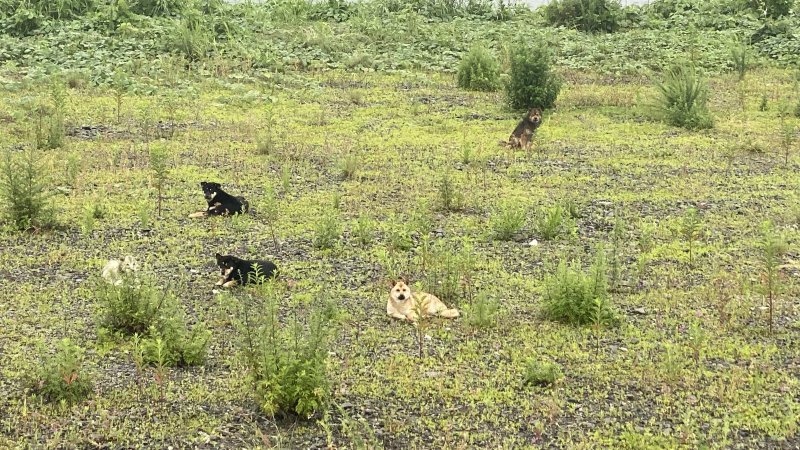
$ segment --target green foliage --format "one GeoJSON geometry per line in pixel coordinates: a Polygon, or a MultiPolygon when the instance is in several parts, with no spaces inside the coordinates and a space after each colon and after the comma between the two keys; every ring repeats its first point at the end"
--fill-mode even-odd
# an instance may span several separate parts
{"type": "Polygon", "coordinates": [[[774,305],[776,297],[779,293],[780,287],[779,267],[781,263],[782,256],[788,251],[788,247],[785,236],[775,230],[771,222],[767,221],[762,224],[762,236],[760,244],[762,269],[761,267],[761,275],[764,294],[768,302],[769,316],[769,331],[771,335],[773,331],[774,313],[775,308],[774,305]]]}
{"type": "Polygon", "coordinates": [[[681,224],[681,233],[688,244],[689,260],[690,265],[694,263],[693,256],[693,252],[694,242],[700,237],[701,233],[702,220],[697,209],[693,207],[689,207],[686,211],[681,224]]]}
{"type": "Polygon", "coordinates": [[[464,206],[464,196],[457,181],[452,174],[450,169],[448,168],[441,172],[441,176],[439,182],[438,187],[440,203],[442,210],[447,211],[456,211],[462,209],[464,206]]]}
{"type": "Polygon", "coordinates": [[[504,202],[491,215],[489,221],[489,225],[495,239],[503,241],[511,240],[525,225],[526,219],[526,209],[521,205],[515,202],[504,202]]]}
{"type": "Polygon", "coordinates": [[[753,8],[760,13],[765,16],[773,18],[778,18],[789,15],[796,0],[749,0],[753,8]]]}
{"type": "Polygon", "coordinates": [[[340,179],[345,180],[357,180],[357,174],[361,167],[361,158],[356,152],[350,152],[340,158],[337,165],[340,179]]]}
{"type": "Polygon", "coordinates": [[[535,219],[535,229],[538,236],[544,240],[552,240],[564,235],[569,235],[575,233],[575,223],[561,205],[556,205],[551,207],[542,209],[535,219]]]}
{"type": "Polygon", "coordinates": [[[479,91],[493,91],[497,90],[500,84],[500,71],[498,63],[486,48],[479,46],[475,46],[469,52],[461,61],[459,65],[457,77],[458,86],[463,89],[479,91]]]}
{"type": "Polygon", "coordinates": [[[44,169],[40,163],[39,155],[33,150],[27,150],[16,154],[9,150],[5,150],[0,165],[0,200],[2,200],[2,211],[6,221],[10,223],[18,230],[24,230],[34,227],[43,227],[52,225],[54,221],[54,211],[51,205],[52,192],[49,191],[44,169]]]}
{"type": "Polygon", "coordinates": [[[748,68],[749,50],[746,44],[740,43],[731,47],[731,58],[733,67],[737,74],[740,81],[744,79],[748,68]]]}
{"type": "Polygon", "coordinates": [[[478,294],[474,302],[465,309],[465,320],[472,328],[484,329],[494,327],[497,322],[497,317],[499,310],[499,303],[485,291],[478,294]]]}
{"type": "Polygon", "coordinates": [[[196,61],[207,55],[211,48],[213,43],[213,38],[210,32],[203,23],[185,19],[181,20],[172,30],[168,42],[169,49],[173,49],[182,54],[191,61],[196,61]]]}
{"type": "Polygon", "coordinates": [[[579,263],[575,262],[569,265],[564,260],[560,263],[554,274],[547,277],[545,281],[543,312],[544,317],[550,320],[569,324],[582,325],[594,324],[613,325],[618,320],[609,303],[607,266],[604,251],[598,251],[594,262],[590,268],[588,274],[581,270],[579,263]]]}
{"type": "Polygon", "coordinates": [[[110,331],[130,336],[135,334],[144,335],[155,325],[160,314],[172,309],[175,305],[175,299],[167,290],[159,291],[149,281],[136,278],[133,274],[126,272],[120,274],[122,282],[117,285],[103,282],[99,283],[95,293],[96,301],[102,310],[101,327],[110,331]]]}
{"type": "Polygon", "coordinates": [[[576,29],[587,32],[613,32],[618,29],[622,10],[619,2],[615,0],[553,0],[543,8],[544,17],[548,24],[555,26],[562,26],[576,29]]]}
{"type": "Polygon", "coordinates": [[[474,269],[475,264],[472,246],[465,243],[460,250],[456,251],[454,246],[441,242],[436,242],[435,244],[420,248],[419,263],[424,274],[423,283],[424,290],[435,295],[446,302],[450,302],[458,298],[462,292],[464,281],[470,277],[474,269]]]}
{"type": "Polygon", "coordinates": [[[339,239],[342,233],[341,224],[335,209],[326,209],[322,214],[320,218],[315,225],[314,230],[313,246],[318,249],[329,249],[335,246],[339,239]]]}
{"type": "Polygon", "coordinates": [[[65,338],[57,344],[55,354],[43,357],[42,362],[38,364],[28,383],[31,392],[48,402],[73,404],[82,401],[92,392],[92,383],[91,378],[84,367],[84,350],[65,338]]]}
{"type": "Polygon", "coordinates": [[[305,327],[296,317],[285,326],[278,319],[279,292],[274,282],[268,282],[261,285],[259,296],[264,301],[255,308],[248,304],[251,299],[244,299],[239,318],[239,329],[242,337],[240,347],[249,370],[254,389],[255,398],[261,410],[268,415],[285,414],[296,414],[307,419],[316,412],[325,409],[330,395],[330,379],[327,367],[329,339],[334,330],[335,311],[331,303],[313,307],[303,306],[304,310],[311,310],[305,327]]]}
{"type": "Polygon", "coordinates": [[[103,330],[127,336],[141,336],[144,362],[151,364],[158,363],[169,366],[189,366],[204,364],[211,332],[202,324],[196,324],[190,331],[187,326],[184,314],[175,295],[168,290],[158,290],[147,276],[126,272],[120,274],[121,283],[115,284],[102,282],[97,286],[95,295],[102,312],[100,325],[103,330]]]}
{"type": "Polygon", "coordinates": [[[357,219],[353,229],[353,234],[360,246],[365,247],[374,241],[374,236],[375,222],[364,214],[357,219]]]}
{"type": "Polygon", "coordinates": [[[543,362],[535,358],[531,357],[526,360],[523,369],[523,384],[525,385],[546,387],[554,384],[562,378],[563,374],[560,366],[554,363],[543,362]]]}
{"type": "Polygon", "coordinates": [[[553,107],[560,92],[562,83],[560,78],[551,68],[550,55],[546,47],[536,42],[530,42],[531,38],[525,37],[511,49],[509,78],[505,86],[507,101],[511,109],[520,110],[536,107],[544,109],[553,107]]]}
{"type": "Polygon", "coordinates": [[[161,17],[176,16],[182,12],[191,3],[184,0],[131,0],[131,10],[136,13],[153,17],[161,17]]]}
{"type": "Polygon", "coordinates": [[[663,81],[658,84],[660,95],[660,107],[669,123],[674,126],[695,130],[705,129],[713,127],[713,122],[707,107],[707,100],[708,90],[706,82],[693,67],[686,65],[677,65],[668,70],[663,81]]]}

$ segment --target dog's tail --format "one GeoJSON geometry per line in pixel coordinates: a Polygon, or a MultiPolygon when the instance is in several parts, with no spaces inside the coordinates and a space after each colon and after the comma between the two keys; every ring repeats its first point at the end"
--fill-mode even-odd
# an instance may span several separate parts
{"type": "Polygon", "coordinates": [[[460,315],[457,309],[453,308],[449,309],[447,309],[440,311],[438,315],[445,318],[458,318],[460,315]]]}

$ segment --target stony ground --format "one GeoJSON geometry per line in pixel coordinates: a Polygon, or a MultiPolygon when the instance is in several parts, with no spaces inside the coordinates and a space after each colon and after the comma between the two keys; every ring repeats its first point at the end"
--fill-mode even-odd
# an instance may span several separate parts
{"type": "MultiPolygon", "coordinates": [[[[739,86],[730,76],[713,78],[711,104],[717,127],[705,132],[687,132],[651,119],[656,91],[648,80],[619,80],[569,73],[556,109],[548,113],[530,152],[508,150],[497,145],[515,126],[516,114],[505,110],[501,94],[474,94],[457,90],[451,77],[418,73],[388,76],[371,74],[280,75],[260,80],[205,79],[123,97],[119,113],[112,93],[86,88],[68,90],[66,147],[43,153],[57,193],[59,229],[22,234],[5,227],[0,236],[0,447],[86,448],[353,447],[420,448],[798,448],[800,444],[800,305],[797,301],[797,241],[800,222],[797,144],[785,156],[779,140],[781,106],[799,101],[788,73],[762,70],[739,86]],[[310,298],[334,299],[343,316],[331,348],[330,377],[334,387],[330,410],[307,421],[291,418],[272,419],[257,411],[240,358],[231,305],[243,291],[215,292],[214,252],[275,259],[292,288],[281,311],[303,313],[310,298]],[[199,368],[170,370],[163,401],[150,374],[138,380],[128,344],[99,336],[93,286],[106,259],[132,253],[177,294],[193,320],[206,322],[213,333],[208,364],[199,368]],[[385,317],[386,280],[400,273],[420,282],[428,269],[419,264],[422,247],[432,243],[470,260],[471,270],[451,304],[467,312],[477,292],[488,292],[501,306],[494,327],[471,327],[468,314],[455,321],[434,320],[425,331],[424,356],[419,356],[414,327],[385,317]],[[611,301],[621,320],[617,328],[583,328],[549,322],[540,317],[543,280],[562,259],[575,259],[587,266],[602,247],[619,263],[611,301]],[[23,379],[54,343],[65,336],[84,346],[95,383],[91,399],[72,406],[43,404],[25,395],[23,379]],[[774,335],[769,335],[760,271],[760,223],[770,219],[787,237],[791,249],[783,259],[774,335]],[[189,220],[188,214],[204,207],[199,181],[219,180],[229,192],[249,198],[256,213],[231,219],[189,220]],[[529,209],[526,225],[511,241],[493,241],[490,225],[498,205],[515,200],[529,209]],[[172,157],[161,217],[155,212],[155,192],[147,155],[151,145],[165,145],[172,157]],[[573,204],[576,228],[552,240],[544,240],[536,224],[544,208],[573,204]],[[530,357],[559,364],[565,376],[552,388],[522,385],[523,363],[530,357]],[[312,245],[319,218],[334,215],[344,230],[333,250],[319,250],[312,245]],[[688,208],[697,207],[702,224],[691,254],[682,226],[688,208]],[[458,212],[441,209],[441,183],[447,175],[462,200],[458,212]],[[281,216],[273,226],[264,219],[262,198],[268,188],[278,194],[281,216]],[[89,227],[85,224],[85,208],[99,203],[106,214],[89,227]],[[359,218],[372,233],[362,244],[356,231],[359,218]],[[347,165],[357,168],[354,178],[342,179],[347,165]]],[[[0,107],[0,129],[10,149],[30,141],[30,123],[21,112],[41,88],[23,83],[8,83],[0,107]]]]}

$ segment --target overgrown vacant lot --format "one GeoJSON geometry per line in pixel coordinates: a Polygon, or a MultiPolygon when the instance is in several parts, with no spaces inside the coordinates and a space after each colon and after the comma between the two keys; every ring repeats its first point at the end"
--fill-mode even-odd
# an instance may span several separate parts
{"type": "MultiPolygon", "coordinates": [[[[519,117],[505,108],[500,94],[473,94],[456,89],[454,76],[423,73],[396,75],[331,73],[276,75],[243,86],[175,74],[183,83],[166,83],[153,95],[125,93],[119,104],[111,92],[83,86],[65,91],[66,145],[41,152],[57,193],[58,229],[30,233],[2,229],[0,258],[0,447],[232,447],[541,448],[796,448],[800,443],[800,348],[796,246],[800,221],[796,144],[786,160],[780,142],[779,103],[797,104],[792,73],[764,68],[739,85],[732,75],[712,77],[710,106],[716,122],[713,130],[689,132],[652,120],[649,107],[658,93],[650,81],[569,73],[555,109],[548,112],[529,153],[500,147],[519,117]],[[305,322],[310,310],[329,300],[339,309],[329,351],[330,405],[310,419],[266,415],[255,401],[240,350],[242,304],[260,289],[215,290],[214,252],[275,260],[280,268],[280,318],[305,322]],[[204,321],[211,332],[208,360],[199,368],[137,369],[131,341],[99,332],[98,275],[108,258],[135,255],[163,288],[172,288],[192,323],[204,321]],[[542,310],[546,282],[564,260],[588,267],[599,251],[606,255],[614,323],[576,326],[544,320],[542,310]],[[65,336],[82,347],[95,386],[87,401],[49,405],[27,394],[25,379],[65,336]],[[429,320],[421,330],[385,316],[388,281],[399,274],[437,294],[449,282],[445,301],[463,312],[459,320],[429,320]],[[781,260],[772,335],[766,305],[761,223],[768,219],[791,245],[781,260]],[[187,215],[205,207],[199,181],[220,181],[228,192],[249,198],[254,214],[192,221],[187,215]],[[155,181],[148,154],[155,147],[169,154],[162,215],[157,217],[155,181]],[[524,210],[524,225],[507,242],[494,239],[500,212],[508,203],[524,210]],[[535,362],[556,363],[563,376],[548,387],[525,382],[526,367],[535,362]],[[499,307],[495,315],[475,313],[474,303],[487,298],[499,307]],[[331,229],[333,247],[320,249],[320,235],[331,229]],[[266,204],[272,191],[277,202],[277,221],[266,220],[276,204],[266,204]],[[760,112],[762,94],[770,107],[760,112]]],[[[34,95],[49,96],[47,85],[7,82],[0,111],[3,146],[18,149],[30,142],[30,123],[24,112],[34,95]]]]}

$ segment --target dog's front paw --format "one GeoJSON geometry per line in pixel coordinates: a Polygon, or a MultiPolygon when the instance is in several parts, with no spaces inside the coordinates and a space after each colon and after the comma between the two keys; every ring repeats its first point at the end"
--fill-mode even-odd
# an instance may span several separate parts
{"type": "Polygon", "coordinates": [[[217,282],[216,281],[215,286],[223,286],[224,284],[224,280],[221,280],[217,282]]]}
{"type": "Polygon", "coordinates": [[[231,280],[231,281],[226,282],[221,286],[228,288],[228,287],[232,287],[236,286],[237,282],[235,280],[231,280]]]}

